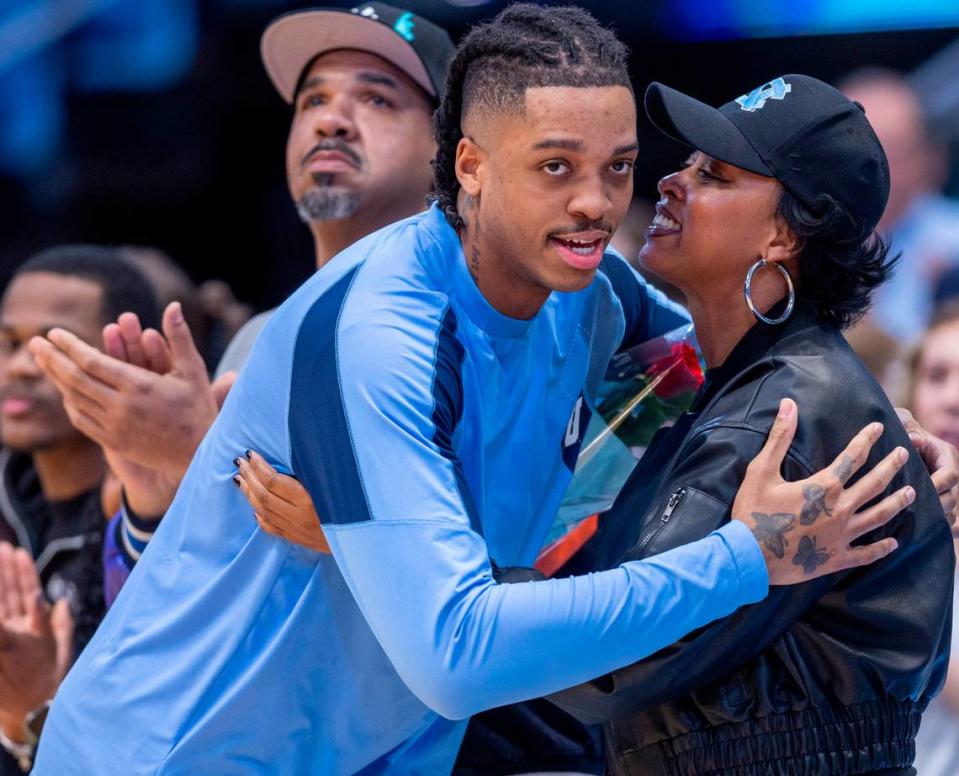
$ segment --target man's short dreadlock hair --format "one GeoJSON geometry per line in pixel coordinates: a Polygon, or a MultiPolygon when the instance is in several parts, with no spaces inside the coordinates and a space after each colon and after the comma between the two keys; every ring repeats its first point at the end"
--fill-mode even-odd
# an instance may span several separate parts
{"type": "Polygon", "coordinates": [[[632,91],[627,65],[627,49],[611,31],[601,26],[589,12],[574,6],[548,8],[526,3],[509,6],[490,22],[475,27],[461,42],[448,71],[445,97],[434,117],[434,132],[438,150],[434,161],[435,197],[451,225],[457,229],[464,224],[455,206],[459,185],[455,172],[456,148],[462,136],[462,118],[468,112],[479,107],[495,110],[521,112],[525,104],[525,93],[528,88],[557,86],[572,87],[624,86],[632,91]]]}

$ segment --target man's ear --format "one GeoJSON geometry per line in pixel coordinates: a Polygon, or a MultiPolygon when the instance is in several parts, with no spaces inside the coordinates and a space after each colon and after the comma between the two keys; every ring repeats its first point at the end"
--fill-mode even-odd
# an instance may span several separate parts
{"type": "Polygon", "coordinates": [[[482,176],[485,158],[484,152],[471,138],[464,136],[457,145],[455,161],[455,170],[457,179],[463,192],[467,195],[475,198],[479,196],[482,188],[482,176]]]}

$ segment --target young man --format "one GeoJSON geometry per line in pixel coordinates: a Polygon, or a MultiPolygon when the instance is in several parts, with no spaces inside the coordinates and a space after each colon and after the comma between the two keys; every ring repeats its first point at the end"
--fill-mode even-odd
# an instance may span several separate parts
{"type": "MultiPolygon", "coordinates": [[[[622,45],[583,11],[516,5],[467,38],[453,63],[438,127],[437,206],[359,241],[329,263],[274,314],[194,461],[163,523],[94,640],[60,690],[45,728],[36,773],[129,772],[444,773],[453,763],[466,716],[481,709],[536,696],[648,654],[690,630],[765,595],[768,586],[808,579],[801,567],[765,554],[742,521],[649,563],[628,563],[604,574],[518,585],[496,585],[492,565],[529,565],[549,528],[579,450],[588,401],[611,355],[668,312],[652,302],[649,290],[605,246],[630,201],[636,115],[622,45]],[[256,529],[244,497],[232,484],[235,458],[251,447],[300,476],[318,507],[334,557],[296,547],[256,529]]],[[[784,483],[777,474],[796,407],[786,401],[769,445],[751,469],[733,513],[740,516],[800,509],[803,483],[784,483]]],[[[895,549],[891,542],[849,549],[859,531],[882,523],[905,503],[901,493],[846,523],[855,508],[831,477],[837,508],[818,527],[838,549],[822,573],[869,562],[895,549]]],[[[859,435],[845,454],[861,461],[876,430],[859,435]]],[[[888,460],[866,477],[882,488],[897,468],[888,460]]]]}
{"type": "Polygon", "coordinates": [[[75,429],[68,418],[59,392],[36,365],[26,346],[30,338],[60,326],[89,343],[99,343],[101,327],[124,310],[135,310],[146,322],[159,318],[147,281],[122,259],[117,249],[79,245],[53,248],[32,257],[17,270],[0,303],[0,462],[0,587],[4,601],[0,611],[0,712],[5,745],[24,762],[30,761],[29,735],[23,723],[51,698],[67,662],[86,645],[105,612],[102,584],[101,555],[105,518],[100,505],[100,486],[105,470],[103,453],[96,443],[75,429]],[[52,610],[33,596],[23,606],[16,597],[26,586],[55,604],[52,610]],[[73,638],[66,655],[56,636],[72,629],[73,638]]]}

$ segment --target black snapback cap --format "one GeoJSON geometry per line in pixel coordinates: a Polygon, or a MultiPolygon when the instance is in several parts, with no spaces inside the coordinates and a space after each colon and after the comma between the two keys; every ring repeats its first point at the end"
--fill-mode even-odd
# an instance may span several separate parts
{"type": "Polygon", "coordinates": [[[874,229],[885,209],[890,183],[887,158],[861,106],[828,84],[806,75],[782,75],[716,109],[662,84],[653,82],[645,93],[645,108],[650,119],[662,132],[721,161],[777,180],[804,205],[811,205],[821,193],[829,195],[874,229]]]}
{"type": "Polygon", "coordinates": [[[305,67],[317,56],[336,49],[351,49],[369,52],[386,60],[404,72],[437,103],[441,101],[445,87],[447,68],[455,52],[455,47],[444,29],[422,17],[400,8],[378,2],[368,2],[350,9],[338,8],[317,8],[291,12],[273,19],[261,37],[261,55],[266,71],[277,90],[287,102],[291,104],[305,67]]]}

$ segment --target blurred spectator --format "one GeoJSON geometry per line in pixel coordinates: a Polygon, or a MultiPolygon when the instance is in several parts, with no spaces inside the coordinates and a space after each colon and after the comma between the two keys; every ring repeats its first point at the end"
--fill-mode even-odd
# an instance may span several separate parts
{"type": "MultiPolygon", "coordinates": [[[[30,753],[15,746],[26,741],[24,718],[50,698],[64,672],[64,650],[56,646],[68,628],[72,630],[71,652],[79,652],[92,635],[105,611],[102,584],[102,543],[106,517],[100,507],[100,486],[106,467],[103,452],[97,444],[74,428],[58,391],[37,366],[25,345],[32,337],[45,334],[53,327],[64,327],[89,343],[100,343],[102,326],[125,310],[135,310],[146,322],[156,322],[158,310],[145,278],[121,259],[118,250],[93,246],[64,246],[39,253],[18,268],[0,303],[0,433],[0,541],[0,595],[5,603],[0,609],[0,715],[5,745],[26,762],[30,753]],[[52,602],[67,602],[50,608],[24,592],[35,589],[52,602]]],[[[10,758],[0,768],[12,772],[10,758]]]]}
{"type": "MultiPolygon", "coordinates": [[[[913,382],[911,394],[911,407],[917,421],[933,433],[955,445],[959,443],[959,302],[939,311],[932,325],[925,335],[913,361],[913,382]]],[[[955,651],[959,640],[959,618],[954,616],[952,624],[953,655],[944,689],[924,714],[917,739],[916,769],[923,776],[953,776],[959,772],[959,654],[955,651]]],[[[954,609],[959,612],[959,595],[955,595],[954,609]]]]}
{"type": "Polygon", "coordinates": [[[936,286],[934,293],[934,304],[938,307],[955,301],[959,301],[959,266],[945,272],[940,278],[936,286]]]}
{"type": "Polygon", "coordinates": [[[916,339],[927,326],[932,310],[933,289],[939,276],[948,268],[959,265],[959,204],[941,195],[941,189],[948,172],[946,153],[929,131],[919,97],[904,77],[892,71],[870,68],[853,72],[838,87],[863,106],[887,154],[890,169],[891,187],[887,207],[878,227],[878,232],[891,235],[893,250],[902,252],[902,259],[892,279],[878,290],[869,320],[899,342],[916,339]]]}
{"type": "Polygon", "coordinates": [[[635,195],[622,222],[610,241],[611,247],[618,251],[634,267],[639,268],[638,255],[646,240],[646,232],[656,214],[653,203],[647,198],[635,195]]]}

